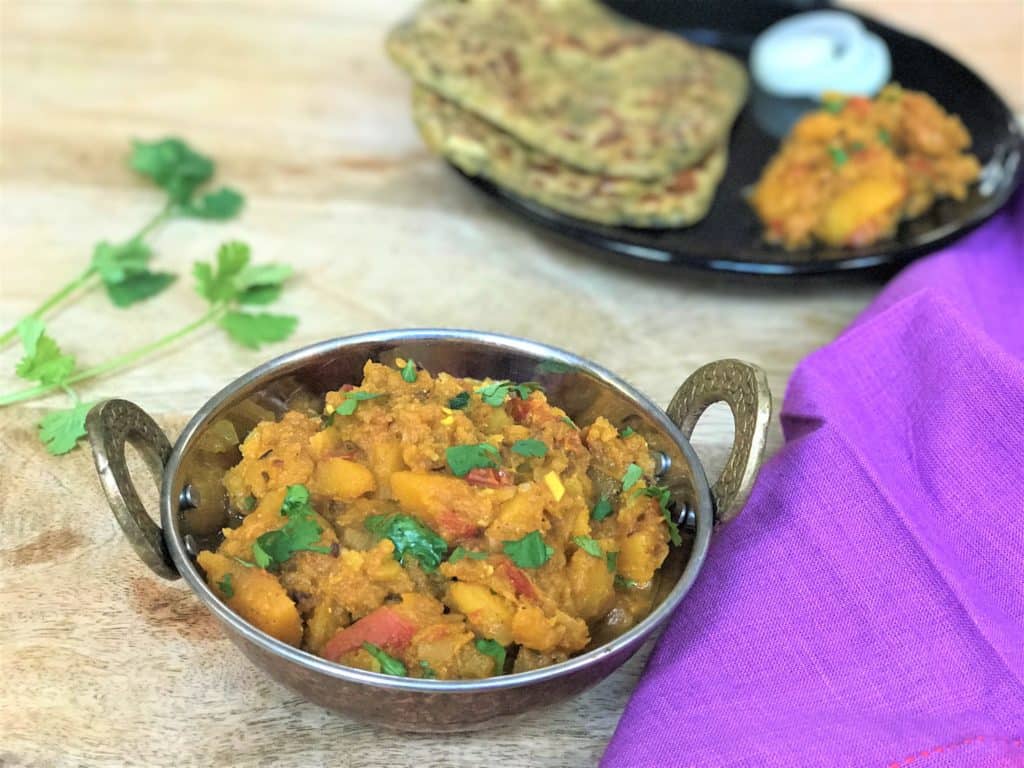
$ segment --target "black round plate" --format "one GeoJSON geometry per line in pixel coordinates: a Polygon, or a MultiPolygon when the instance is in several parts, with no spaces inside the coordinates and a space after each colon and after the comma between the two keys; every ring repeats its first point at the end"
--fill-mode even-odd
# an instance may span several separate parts
{"type": "MultiPolygon", "coordinates": [[[[860,249],[819,247],[789,252],[762,240],[760,223],[744,199],[744,190],[756,182],[762,169],[778,147],[778,139],[761,127],[749,102],[738,119],[731,136],[728,168],[707,217],[696,225],[685,229],[655,230],[600,225],[572,217],[517,196],[481,178],[464,177],[509,208],[563,236],[628,258],[679,266],[768,275],[814,274],[900,265],[960,237],[993,215],[1008,199],[1024,175],[1022,132],[1008,106],[979,76],[955,58],[928,43],[861,15],[864,24],[887,43],[893,59],[893,79],[907,88],[928,92],[947,110],[960,116],[973,137],[973,150],[985,168],[982,179],[963,202],[943,200],[921,217],[902,223],[894,237],[860,249]]],[[[666,3],[661,0],[620,0],[610,3],[616,10],[646,23],[672,30],[694,41],[726,50],[746,62],[755,35],[771,24],[801,9],[787,3],[744,0],[666,3]]]]}

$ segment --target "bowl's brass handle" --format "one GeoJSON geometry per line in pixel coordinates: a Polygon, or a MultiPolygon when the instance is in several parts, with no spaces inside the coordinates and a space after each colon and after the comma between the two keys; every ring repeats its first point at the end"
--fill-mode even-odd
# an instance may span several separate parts
{"type": "Polygon", "coordinates": [[[162,530],[147,513],[136,491],[126,463],[125,446],[128,441],[140,452],[158,485],[162,482],[164,467],[172,451],[171,445],[164,433],[148,414],[134,404],[124,400],[114,399],[101,402],[91,409],[87,418],[86,427],[99,477],[110,506],[120,526],[139,557],[157,574],[168,579],[177,579],[179,575],[168,552],[162,530]]]}
{"type": "Polygon", "coordinates": [[[748,496],[762,461],[771,410],[771,396],[765,373],[760,367],[738,360],[728,359],[708,364],[695,371],[678,389],[667,410],[668,415],[689,439],[699,419],[711,404],[722,401],[728,404],[733,414],[735,435],[732,449],[720,476],[711,488],[716,510],[716,521],[725,522],[737,516],[748,496]]]}

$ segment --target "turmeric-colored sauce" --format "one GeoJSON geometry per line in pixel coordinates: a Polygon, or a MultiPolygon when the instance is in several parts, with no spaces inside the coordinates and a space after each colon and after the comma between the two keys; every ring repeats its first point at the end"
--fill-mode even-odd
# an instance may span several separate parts
{"type": "Polygon", "coordinates": [[[796,124],[775,157],[766,166],[750,200],[764,226],[766,239],[793,250],[819,241],[832,246],[866,246],[892,234],[901,220],[914,218],[929,210],[938,198],[964,199],[980,171],[978,160],[966,151],[972,140],[958,116],[948,114],[929,95],[890,84],[874,99],[825,95],[825,108],[806,115],[796,124]]]}
{"type": "Polygon", "coordinates": [[[328,393],[323,415],[290,410],[278,420],[258,423],[241,445],[242,459],[223,480],[232,511],[243,516],[240,526],[226,529],[218,550],[201,552],[198,560],[212,589],[243,618],[282,641],[343,664],[387,674],[444,679],[479,678],[534,669],[562,661],[588,648],[595,634],[603,640],[627,630],[652,610],[653,579],[679,535],[669,517],[669,493],[653,483],[654,464],[644,437],[629,430],[619,431],[603,417],[579,427],[535,385],[465,379],[418,369],[413,361],[400,360],[397,367],[367,362],[362,383],[328,393]]]}

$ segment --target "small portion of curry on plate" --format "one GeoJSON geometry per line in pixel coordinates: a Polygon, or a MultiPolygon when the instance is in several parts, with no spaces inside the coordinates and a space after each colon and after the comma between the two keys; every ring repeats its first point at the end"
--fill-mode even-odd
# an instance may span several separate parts
{"type": "Polygon", "coordinates": [[[940,198],[964,199],[981,170],[977,159],[966,151],[972,140],[960,118],[949,114],[927,94],[890,84],[874,99],[825,94],[824,108],[804,116],[793,128],[779,152],[766,166],[750,200],[765,228],[765,239],[791,249],[806,247],[817,241],[834,246],[863,247],[893,234],[900,221],[922,215],[940,198]]]}
{"type": "Polygon", "coordinates": [[[211,588],[241,617],[277,639],[339,663],[376,672],[422,678],[467,679],[527,671],[557,663],[628,630],[652,610],[655,578],[673,543],[680,543],[668,490],[654,483],[655,463],[644,437],[627,428],[621,431],[603,417],[578,426],[534,384],[460,378],[418,369],[413,360],[399,360],[395,367],[367,361],[362,384],[327,393],[323,413],[289,409],[279,420],[259,422],[241,444],[241,460],[222,480],[238,526],[225,529],[217,551],[202,551],[197,559],[211,588]]]}

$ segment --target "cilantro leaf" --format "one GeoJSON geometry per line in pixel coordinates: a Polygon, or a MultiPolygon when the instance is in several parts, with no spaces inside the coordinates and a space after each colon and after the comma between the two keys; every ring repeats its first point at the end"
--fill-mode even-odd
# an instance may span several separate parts
{"type": "Polygon", "coordinates": [[[211,220],[226,220],[235,217],[241,210],[244,204],[244,197],[233,188],[223,187],[210,193],[203,195],[198,201],[185,203],[182,209],[186,215],[196,218],[211,220]]]}
{"type": "Polygon", "coordinates": [[[123,308],[157,295],[174,283],[177,278],[174,274],[163,272],[151,272],[147,271],[129,275],[124,280],[114,283],[105,283],[106,292],[112,303],[119,307],[123,308]]]}
{"type": "Polygon", "coordinates": [[[352,415],[357,409],[359,402],[378,398],[383,396],[386,393],[377,393],[357,391],[351,391],[344,394],[345,399],[334,409],[333,414],[346,415],[352,415]]]}
{"type": "Polygon", "coordinates": [[[591,556],[603,558],[605,554],[599,543],[591,537],[585,536],[573,536],[574,543],[591,556]]]}
{"type": "Polygon", "coordinates": [[[257,567],[255,563],[242,559],[236,556],[233,556],[232,559],[236,562],[244,567],[249,568],[257,567]]]}
{"type": "Polygon", "coordinates": [[[382,674],[394,676],[407,676],[408,672],[404,663],[388,654],[377,645],[369,642],[363,642],[361,647],[365,650],[378,662],[382,674]]]}
{"type": "Polygon", "coordinates": [[[598,522],[605,519],[613,513],[613,509],[611,503],[606,497],[602,496],[598,501],[591,513],[591,517],[598,522]]]}
{"type": "Polygon", "coordinates": [[[465,558],[476,560],[483,560],[488,558],[489,552],[484,552],[469,550],[460,545],[455,547],[448,559],[448,562],[453,564],[465,558]]]}
{"type": "Polygon", "coordinates": [[[416,365],[413,359],[409,358],[401,371],[401,376],[404,381],[408,383],[415,383],[417,379],[417,374],[416,365]]]}
{"type": "Polygon", "coordinates": [[[614,581],[615,585],[619,587],[626,588],[632,588],[637,586],[637,582],[634,580],[626,578],[620,575],[616,575],[614,581]]]}
{"type": "Polygon", "coordinates": [[[146,271],[148,263],[152,257],[152,251],[145,243],[137,239],[133,239],[121,244],[111,244],[103,240],[95,245],[92,257],[92,265],[96,270],[103,282],[108,285],[122,282],[130,275],[146,271]]]}
{"type": "Polygon", "coordinates": [[[421,669],[421,677],[424,679],[437,679],[437,675],[427,660],[420,660],[419,665],[421,669]]]}
{"type": "Polygon", "coordinates": [[[474,643],[477,650],[481,653],[494,658],[494,675],[501,675],[504,669],[506,658],[506,650],[504,646],[492,639],[477,638],[474,643]]]}
{"type": "Polygon", "coordinates": [[[637,433],[635,431],[632,427],[628,426],[619,431],[620,437],[624,439],[628,438],[637,433]]]}
{"type": "Polygon", "coordinates": [[[549,449],[543,441],[532,439],[522,439],[515,442],[510,449],[514,452],[527,457],[545,457],[549,449]]]}
{"type": "Polygon", "coordinates": [[[244,511],[250,512],[256,507],[257,503],[255,497],[252,495],[248,495],[242,499],[242,507],[244,511]]]}
{"type": "Polygon", "coordinates": [[[298,320],[295,316],[264,313],[250,313],[233,310],[226,313],[219,321],[220,325],[234,341],[246,347],[258,349],[261,344],[280,341],[289,337],[295,330],[298,320]]]}
{"type": "Polygon", "coordinates": [[[72,355],[63,354],[55,340],[45,332],[45,323],[33,316],[28,316],[18,324],[17,328],[25,353],[16,366],[16,375],[30,381],[37,381],[45,385],[62,383],[75,369],[75,359],[72,355]]]}
{"type": "Polygon", "coordinates": [[[448,407],[453,410],[461,410],[466,408],[470,400],[470,393],[463,391],[449,400],[448,407]]]}
{"type": "Polygon", "coordinates": [[[622,490],[627,491],[639,482],[643,475],[643,471],[641,467],[634,463],[631,463],[628,467],[622,479],[622,490]]]}
{"type": "Polygon", "coordinates": [[[216,254],[216,267],[204,262],[197,262],[194,266],[193,272],[196,279],[196,291],[211,303],[217,303],[234,299],[239,291],[234,281],[250,261],[250,247],[243,242],[231,241],[221,245],[216,254]]]}
{"type": "Polygon", "coordinates": [[[166,138],[153,142],[134,141],[130,161],[131,167],[141,174],[148,177],[155,183],[166,191],[171,201],[180,205],[187,203],[191,198],[195,190],[213,176],[215,168],[213,161],[195,151],[179,138],[166,138]]]}
{"type": "Polygon", "coordinates": [[[273,568],[287,561],[295,552],[308,551],[326,554],[332,551],[330,547],[316,545],[323,532],[316,519],[315,511],[311,505],[308,489],[302,485],[293,485],[288,487],[280,514],[288,518],[286,523],[279,529],[267,532],[259,536],[252,548],[255,563],[265,569],[273,568]]]}
{"type": "Polygon", "coordinates": [[[228,572],[224,576],[217,584],[218,588],[225,597],[229,599],[234,596],[233,577],[232,573],[228,572]]]}
{"type": "Polygon", "coordinates": [[[510,387],[510,391],[514,392],[518,395],[520,399],[527,400],[533,391],[543,391],[543,387],[538,382],[524,382],[519,384],[515,384],[510,387]]]}
{"type": "Polygon", "coordinates": [[[40,422],[38,435],[49,453],[53,455],[62,455],[74,448],[78,440],[86,434],[85,422],[92,403],[79,403],[70,408],[52,412],[43,417],[40,422]]]}
{"type": "Polygon", "coordinates": [[[669,529],[670,539],[673,545],[678,546],[683,542],[679,531],[678,524],[673,520],[670,508],[671,502],[671,494],[668,488],[663,486],[652,486],[642,489],[641,494],[657,499],[663,516],[669,529]]]}
{"type": "Polygon", "coordinates": [[[834,146],[828,147],[828,151],[833,163],[836,167],[840,167],[848,161],[848,155],[843,148],[834,146]]]}
{"type": "Polygon", "coordinates": [[[578,426],[568,415],[564,415],[561,420],[568,425],[577,430],[581,429],[578,426]]]}
{"type": "Polygon", "coordinates": [[[246,264],[236,273],[232,279],[236,293],[240,296],[251,289],[260,288],[265,288],[269,286],[281,286],[293,273],[293,269],[287,265],[271,263],[258,265],[246,264]]]}
{"type": "Polygon", "coordinates": [[[891,146],[892,140],[891,135],[887,129],[880,127],[877,132],[877,137],[881,143],[887,146],[891,146]]]}
{"type": "Polygon", "coordinates": [[[498,407],[503,406],[513,382],[506,380],[502,380],[477,387],[474,391],[480,395],[483,402],[494,407],[498,407]]]}
{"type": "Polygon", "coordinates": [[[435,532],[411,516],[397,515],[374,515],[367,518],[364,523],[367,529],[380,539],[387,538],[394,543],[394,558],[404,565],[407,554],[414,556],[425,573],[433,573],[442,561],[448,550],[448,544],[435,532]]]}
{"type": "Polygon", "coordinates": [[[617,550],[612,552],[607,552],[606,557],[606,562],[607,568],[609,573],[615,573],[617,566],[617,561],[619,553],[617,550]]]}
{"type": "Polygon", "coordinates": [[[496,468],[498,464],[491,455],[498,455],[498,449],[489,443],[480,443],[471,445],[453,446],[446,448],[446,461],[453,474],[457,477],[464,477],[472,468],[496,468]]]}
{"type": "Polygon", "coordinates": [[[507,541],[503,543],[503,550],[513,561],[516,565],[522,568],[537,568],[547,562],[554,553],[554,549],[545,543],[539,531],[534,531],[515,541],[507,541]]]}

